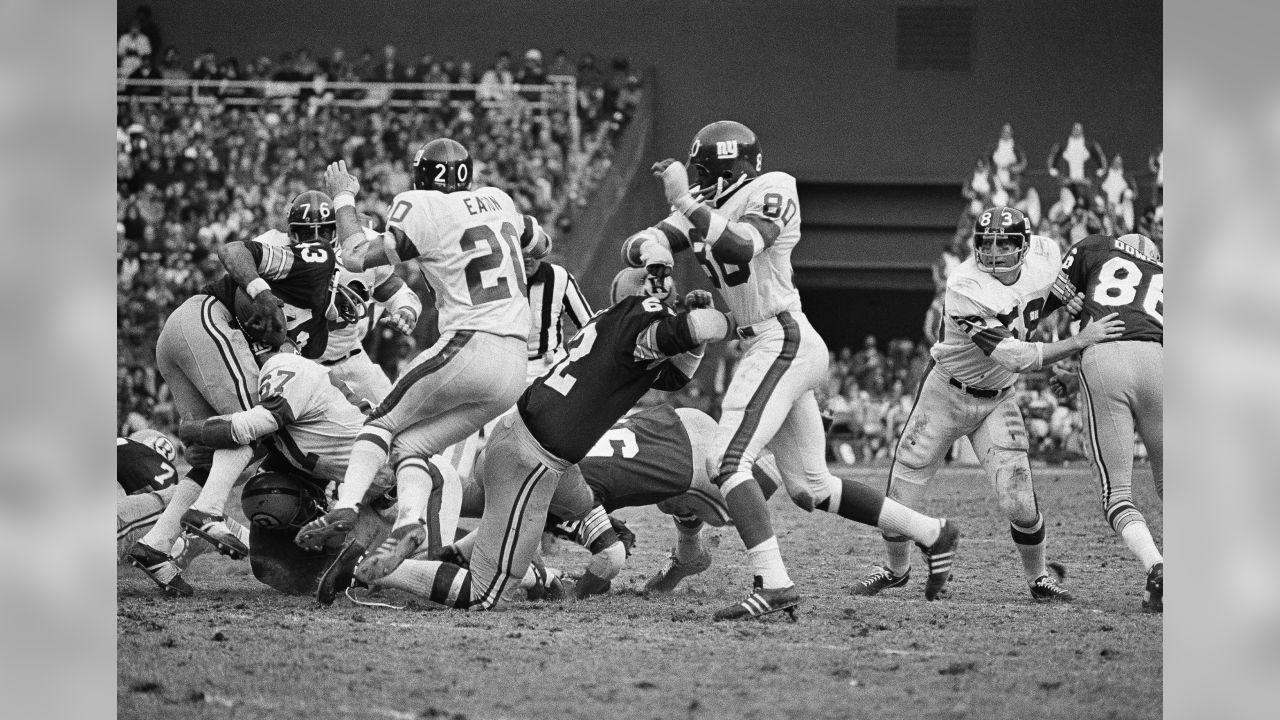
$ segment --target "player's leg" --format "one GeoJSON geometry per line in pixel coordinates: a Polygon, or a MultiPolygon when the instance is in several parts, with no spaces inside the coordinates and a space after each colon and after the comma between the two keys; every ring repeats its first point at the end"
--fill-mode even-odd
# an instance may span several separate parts
{"type": "Polygon", "coordinates": [[[1034,490],[1028,454],[1028,437],[1023,417],[1012,392],[1006,392],[1002,397],[991,399],[972,399],[974,406],[986,416],[978,428],[968,435],[976,455],[996,493],[998,505],[1010,520],[1010,533],[1020,556],[1028,584],[1035,599],[1044,601],[1055,600],[1070,601],[1072,596],[1049,577],[1045,559],[1046,549],[1046,529],[1034,490]]]}
{"type": "Polygon", "coordinates": [[[131,547],[139,539],[157,522],[165,507],[176,491],[177,486],[173,485],[157,491],[142,492],[117,498],[117,543],[118,559],[124,560],[131,547]]]}
{"type": "Polygon", "coordinates": [[[393,385],[382,368],[371,360],[368,354],[362,351],[336,364],[330,368],[331,379],[335,380],[334,384],[343,390],[348,400],[359,407],[376,407],[391,392],[393,385]]]}
{"type": "Polygon", "coordinates": [[[895,446],[884,496],[884,505],[876,524],[882,529],[886,550],[887,562],[854,585],[853,594],[873,595],[885,589],[905,585],[909,577],[912,539],[926,552],[930,573],[926,586],[926,598],[935,599],[949,578],[959,533],[955,527],[911,510],[924,504],[928,484],[944,462],[948,448],[973,425],[973,420],[966,411],[966,395],[949,385],[939,372],[927,372],[895,446]],[[921,534],[932,531],[933,538],[921,534]]]}
{"type": "MultiPolygon", "coordinates": [[[[1152,381],[1147,364],[1158,359],[1140,352],[1150,343],[1116,342],[1089,349],[1083,356],[1080,367],[1081,390],[1088,436],[1087,453],[1101,486],[1103,508],[1107,522],[1137,558],[1148,573],[1164,561],[1144,517],[1133,502],[1132,493],[1133,448],[1135,435],[1134,418],[1140,411],[1149,422],[1151,409],[1137,405],[1139,398],[1147,405],[1151,404],[1152,384],[1156,385],[1155,392],[1162,393],[1158,386],[1160,379],[1152,381]]],[[[1162,439],[1157,439],[1157,450],[1148,449],[1149,453],[1162,455],[1162,439]]],[[[1161,368],[1158,363],[1153,369],[1158,372],[1161,368]]]]}
{"type": "Polygon", "coordinates": [[[580,599],[591,595],[607,593],[612,581],[625,565],[626,551],[605,509],[596,499],[578,467],[574,465],[568,467],[561,476],[551,500],[547,515],[572,524],[573,540],[593,553],[592,558],[575,588],[575,595],[580,599]]]}

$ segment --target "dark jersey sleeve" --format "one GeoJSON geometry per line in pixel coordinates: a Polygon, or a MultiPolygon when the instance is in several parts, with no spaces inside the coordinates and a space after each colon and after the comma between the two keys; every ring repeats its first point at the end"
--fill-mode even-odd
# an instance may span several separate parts
{"type": "Polygon", "coordinates": [[[176,482],[176,468],[166,459],[147,445],[123,438],[117,438],[117,474],[118,484],[130,495],[160,490],[176,482]]]}
{"type": "Polygon", "coordinates": [[[1084,308],[1081,317],[1090,321],[1116,312],[1126,328],[1117,340],[1163,342],[1163,303],[1164,281],[1162,264],[1138,254],[1135,250],[1109,236],[1096,235],[1086,238],[1072,248],[1064,262],[1064,269],[1077,288],[1085,293],[1084,308]]]}

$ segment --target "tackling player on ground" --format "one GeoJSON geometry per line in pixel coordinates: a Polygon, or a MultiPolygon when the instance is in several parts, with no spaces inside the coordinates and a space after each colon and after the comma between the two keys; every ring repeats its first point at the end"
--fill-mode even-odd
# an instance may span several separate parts
{"type": "MultiPolygon", "coordinates": [[[[1089,443],[1085,446],[1102,491],[1102,505],[1106,521],[1142,564],[1147,573],[1141,608],[1154,613],[1163,611],[1163,556],[1153,539],[1145,519],[1132,500],[1132,474],[1135,427],[1148,452],[1158,496],[1163,498],[1163,266],[1159,249],[1151,239],[1136,233],[1114,238],[1099,235],[1089,236],[1071,248],[1061,266],[1066,281],[1084,292],[1082,322],[1089,322],[1115,311],[1126,326],[1122,334],[1086,349],[1081,357],[1078,382],[1083,395],[1089,443]]],[[[1059,384],[1064,381],[1056,367],[1059,384]]]]}
{"type": "MultiPolygon", "coordinates": [[[[975,224],[974,254],[952,271],[947,280],[943,334],[931,349],[932,361],[896,445],[886,494],[905,503],[918,506],[950,447],[961,437],[968,437],[1010,523],[1010,532],[1021,557],[1031,596],[1037,601],[1071,601],[1072,595],[1049,576],[1045,558],[1046,525],[1035,495],[1029,462],[1027,432],[1013,390],[1020,373],[1042,368],[1105,339],[1118,337],[1124,325],[1111,314],[1084,328],[1079,335],[1054,343],[1026,341],[1043,315],[1074,298],[1075,294],[1051,295],[1061,260],[1056,241],[1032,234],[1026,217],[1016,209],[1000,206],[984,210],[975,224]]],[[[870,595],[908,583],[910,560],[907,538],[885,532],[888,562],[854,586],[855,595],[870,595]]]]}
{"type": "Polygon", "coordinates": [[[664,221],[629,238],[623,246],[624,262],[637,266],[656,248],[691,251],[730,309],[745,350],[724,397],[716,438],[716,454],[722,459],[713,481],[718,485],[749,556],[755,580],[753,593],[745,600],[717,611],[716,619],[748,618],[795,607],[801,598],[784,565],[763,493],[751,471],[764,447],[772,447],[785,483],[804,491],[788,493],[805,510],[819,509],[915,539],[932,566],[925,596],[934,599],[948,579],[960,532],[953,524],[921,514],[856,481],[832,476],[825,462],[825,436],[814,390],[825,380],[829,358],[827,346],[802,313],[800,297],[792,281],[791,252],[800,239],[800,212],[794,177],[782,172],[761,173],[762,157],[757,136],[742,124],[723,120],[704,127],[694,139],[689,155],[690,169],[669,158],[652,167],[675,211],[664,221]]]}

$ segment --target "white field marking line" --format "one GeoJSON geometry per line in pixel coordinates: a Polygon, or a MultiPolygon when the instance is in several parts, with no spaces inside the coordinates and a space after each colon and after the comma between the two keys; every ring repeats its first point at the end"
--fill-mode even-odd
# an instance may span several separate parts
{"type": "MultiPolygon", "coordinates": [[[[282,703],[268,701],[264,699],[239,696],[229,696],[210,693],[205,692],[203,701],[207,704],[218,705],[229,708],[244,706],[256,708],[262,710],[279,711],[283,709],[282,703]]],[[[394,720],[414,720],[421,716],[415,712],[400,711],[392,708],[365,705],[358,708],[354,708],[346,706],[327,706],[338,714],[365,717],[371,714],[388,717],[394,720]]]]}

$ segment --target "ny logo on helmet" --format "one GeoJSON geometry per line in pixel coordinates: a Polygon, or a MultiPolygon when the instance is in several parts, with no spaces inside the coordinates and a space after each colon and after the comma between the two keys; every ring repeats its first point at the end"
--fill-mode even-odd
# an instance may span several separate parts
{"type": "Polygon", "coordinates": [[[716,145],[717,157],[722,159],[727,158],[734,158],[739,155],[738,144],[737,140],[731,140],[727,141],[717,141],[716,145]]]}

